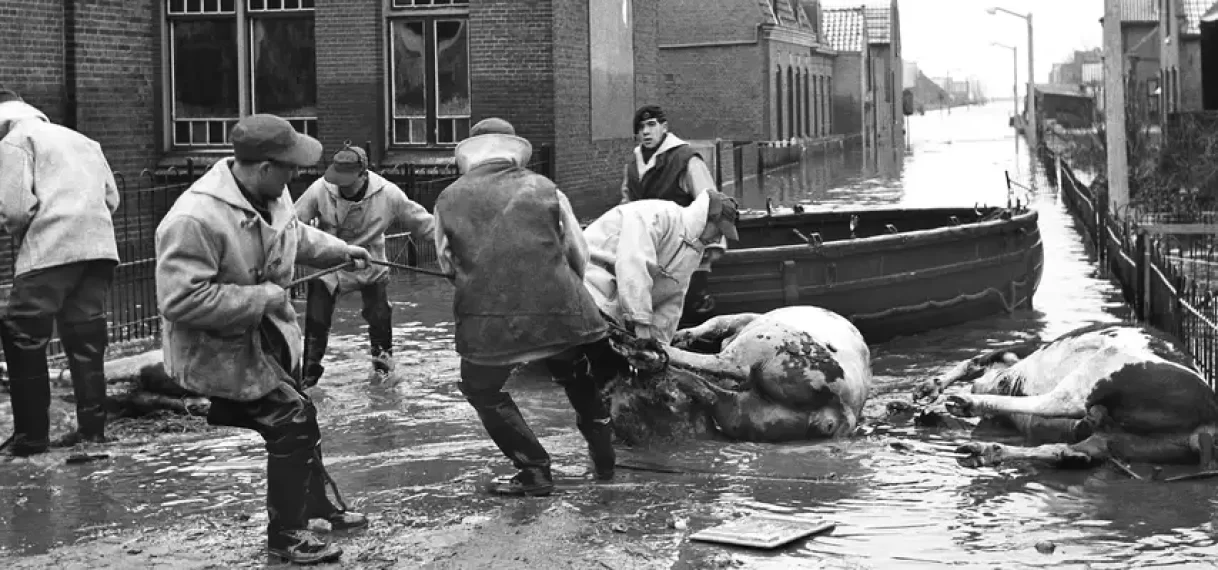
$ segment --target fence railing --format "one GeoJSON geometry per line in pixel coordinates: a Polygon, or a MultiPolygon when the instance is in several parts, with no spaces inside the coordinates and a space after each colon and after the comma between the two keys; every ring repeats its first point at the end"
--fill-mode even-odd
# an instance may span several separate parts
{"type": "MultiPolygon", "coordinates": [[[[183,167],[157,173],[146,171],[131,180],[117,173],[116,180],[120,187],[120,207],[113,217],[120,260],[106,307],[111,345],[159,339],[161,328],[155,288],[155,229],[173,204],[206,169],[189,162],[183,167]]],[[[432,212],[439,194],[459,177],[456,164],[401,164],[376,171],[400,187],[413,200],[432,212]]],[[[392,261],[413,266],[433,266],[437,263],[433,241],[413,238],[405,227],[395,223],[386,233],[386,255],[392,261]]],[[[11,289],[16,252],[10,236],[0,234],[0,257],[7,256],[0,264],[0,290],[11,289]]],[[[552,178],[554,174],[552,146],[536,146],[528,168],[552,178]]],[[[288,187],[295,199],[325,171],[323,166],[303,170],[288,187]]],[[[49,356],[62,356],[62,348],[57,338],[50,343],[49,356]]],[[[294,297],[303,297],[304,287],[297,287],[292,292],[294,297]]],[[[314,270],[296,267],[296,275],[302,276],[314,270]]],[[[405,270],[391,269],[396,274],[405,270]]]]}
{"type": "Polygon", "coordinates": [[[712,167],[716,180],[716,185],[720,190],[731,192],[727,188],[740,189],[747,179],[762,178],[758,175],[773,169],[800,163],[809,157],[824,152],[832,148],[844,148],[846,137],[830,136],[825,138],[804,140],[780,141],[738,141],[718,139],[714,141],[712,167]]]}
{"type": "Polygon", "coordinates": [[[1152,211],[1109,212],[1103,187],[1097,190],[1080,181],[1069,165],[1051,150],[1041,147],[1041,160],[1050,181],[1058,186],[1065,206],[1080,223],[1089,240],[1100,264],[1119,286],[1138,320],[1176,337],[1194,360],[1213,388],[1218,380],[1218,229],[1218,212],[1199,212],[1168,216],[1152,211]]]}

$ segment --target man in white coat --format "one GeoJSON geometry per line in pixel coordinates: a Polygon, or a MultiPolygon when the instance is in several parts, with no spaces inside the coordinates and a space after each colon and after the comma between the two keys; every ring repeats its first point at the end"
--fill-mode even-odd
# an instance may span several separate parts
{"type": "Polygon", "coordinates": [[[584,280],[596,303],[602,311],[640,338],[651,338],[667,344],[678,328],[690,279],[702,262],[705,250],[725,238],[739,240],[735,224],[738,218],[738,209],[734,200],[715,190],[706,190],[685,207],[669,200],[647,199],[625,203],[610,210],[586,228],[584,234],[590,257],[584,280]]]}

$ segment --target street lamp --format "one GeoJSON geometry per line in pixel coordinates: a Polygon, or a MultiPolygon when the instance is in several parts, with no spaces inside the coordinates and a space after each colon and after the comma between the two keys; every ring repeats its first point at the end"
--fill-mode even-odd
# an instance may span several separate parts
{"type": "Polygon", "coordinates": [[[1018,95],[1017,91],[1018,81],[1018,64],[1017,49],[1016,47],[997,42],[990,42],[994,46],[1010,49],[1012,51],[1013,61],[1013,82],[1012,86],[1013,90],[1013,100],[1014,112],[1013,119],[1018,116],[1018,95]]]}
{"type": "Polygon", "coordinates": [[[1000,12],[1023,19],[1027,22],[1028,44],[1028,59],[1027,94],[1028,98],[1026,108],[1028,115],[1028,125],[1027,129],[1029,144],[1034,153],[1037,148],[1037,118],[1035,102],[1034,71],[1033,63],[1034,59],[1033,38],[1033,22],[1031,13],[1022,14],[999,7],[991,7],[986,10],[991,16],[1000,12]]]}

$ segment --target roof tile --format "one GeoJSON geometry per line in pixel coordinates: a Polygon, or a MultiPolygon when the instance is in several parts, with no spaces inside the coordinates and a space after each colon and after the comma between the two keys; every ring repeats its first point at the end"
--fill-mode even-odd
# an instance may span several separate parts
{"type": "Polygon", "coordinates": [[[822,9],[822,15],[824,40],[835,50],[845,52],[862,52],[864,43],[865,17],[862,6],[854,8],[844,8],[822,9]]]}

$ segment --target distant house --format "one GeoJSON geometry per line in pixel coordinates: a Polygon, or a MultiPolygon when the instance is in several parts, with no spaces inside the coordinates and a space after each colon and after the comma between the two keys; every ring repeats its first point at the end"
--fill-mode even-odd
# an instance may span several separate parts
{"type": "Polygon", "coordinates": [[[1163,112],[1195,111],[1210,108],[1218,109],[1218,101],[1207,107],[1203,99],[1202,34],[1202,18],[1213,4],[1213,0],[1159,0],[1159,27],[1162,40],[1160,61],[1161,105],[1163,112]]]}
{"type": "Polygon", "coordinates": [[[902,106],[903,67],[901,55],[901,42],[899,8],[897,0],[820,0],[825,9],[845,9],[862,6],[867,31],[868,59],[870,63],[870,84],[877,129],[877,144],[894,147],[902,145],[904,140],[904,117],[902,106]]]}
{"type": "MultiPolygon", "coordinates": [[[[1120,4],[1121,22],[1122,50],[1125,56],[1124,74],[1130,90],[1126,92],[1127,103],[1137,103],[1152,118],[1158,114],[1159,100],[1158,95],[1161,45],[1159,31],[1160,14],[1159,5],[1162,0],[1122,0],[1120,4]]],[[[1102,104],[1102,70],[1094,89],[1102,104]]],[[[1084,78],[1083,84],[1087,84],[1089,78],[1084,78]]]]}
{"type": "Polygon", "coordinates": [[[831,132],[829,95],[832,91],[833,53],[819,40],[819,22],[814,22],[798,0],[666,0],[660,3],[659,47],[660,99],[674,131],[686,139],[782,140],[824,137],[831,132]]]}
{"type": "Polygon", "coordinates": [[[1092,126],[1096,99],[1090,94],[1077,87],[1051,84],[1039,84],[1035,86],[1036,100],[1036,108],[1040,121],[1052,120],[1067,128],[1086,128],[1092,126]]]}
{"type": "Polygon", "coordinates": [[[834,77],[832,99],[833,133],[844,135],[858,141],[867,148],[875,144],[877,129],[871,80],[871,60],[864,9],[860,7],[822,10],[822,21],[825,40],[833,50],[837,52],[833,69],[834,77]]]}

